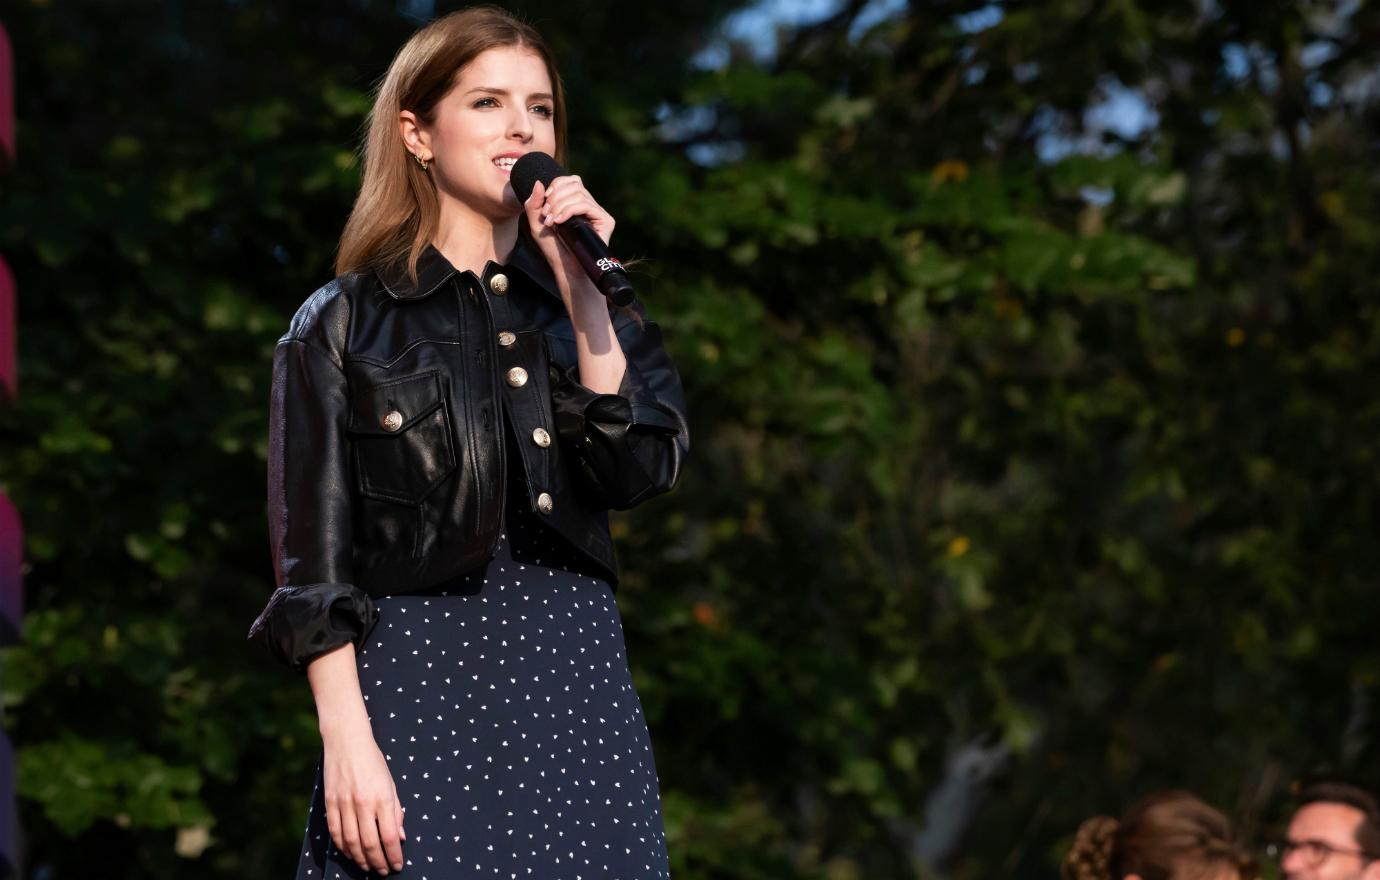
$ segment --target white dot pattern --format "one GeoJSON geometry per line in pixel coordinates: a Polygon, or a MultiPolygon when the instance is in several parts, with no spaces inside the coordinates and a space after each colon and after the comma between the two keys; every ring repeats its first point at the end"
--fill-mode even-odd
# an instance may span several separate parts
{"type": "MultiPolygon", "coordinates": [[[[607,581],[581,574],[573,553],[510,493],[507,528],[497,555],[485,568],[428,591],[378,597],[379,619],[356,663],[374,735],[389,764],[405,814],[404,868],[389,877],[446,880],[457,878],[589,878],[637,880],[669,877],[658,784],[646,722],[628,670],[621,618],[607,581]]],[[[339,880],[374,876],[336,848],[327,829],[321,769],[319,765],[297,876],[301,880],[339,880]]]]}

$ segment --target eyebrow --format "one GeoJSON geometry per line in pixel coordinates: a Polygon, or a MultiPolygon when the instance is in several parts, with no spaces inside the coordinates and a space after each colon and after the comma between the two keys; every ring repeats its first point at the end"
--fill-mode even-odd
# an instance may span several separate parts
{"type": "MultiPolygon", "coordinates": [[[[482,86],[473,88],[466,93],[467,95],[476,92],[481,92],[504,96],[508,96],[511,93],[507,90],[493,87],[482,86]]],[[[542,92],[533,93],[528,96],[531,99],[538,99],[553,100],[553,96],[550,93],[542,92]]]]}

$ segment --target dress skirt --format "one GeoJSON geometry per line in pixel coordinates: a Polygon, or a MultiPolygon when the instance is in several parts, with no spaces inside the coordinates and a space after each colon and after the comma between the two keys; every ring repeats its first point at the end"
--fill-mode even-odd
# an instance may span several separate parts
{"type": "MultiPolygon", "coordinates": [[[[620,615],[608,582],[581,572],[575,554],[528,509],[525,493],[510,491],[504,533],[497,555],[485,568],[421,593],[377,597],[379,620],[357,656],[357,669],[374,737],[387,759],[404,811],[403,869],[388,876],[414,880],[457,880],[461,878],[588,878],[638,880],[669,877],[658,784],[648,730],[629,670],[620,615]]],[[[298,880],[376,877],[335,847],[326,824],[322,769],[319,764],[297,871],[298,880]]]]}

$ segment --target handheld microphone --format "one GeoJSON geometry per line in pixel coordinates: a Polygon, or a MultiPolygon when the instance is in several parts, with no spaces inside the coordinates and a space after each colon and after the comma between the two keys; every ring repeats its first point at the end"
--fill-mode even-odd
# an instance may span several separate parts
{"type": "MultiPolygon", "coordinates": [[[[567,247],[574,253],[585,272],[609,301],[618,306],[626,306],[633,303],[635,292],[621,263],[611,255],[606,245],[584,216],[575,215],[552,227],[567,247]]],[[[519,157],[510,170],[510,183],[520,202],[525,203],[530,196],[537,181],[541,181],[545,187],[549,187],[553,179],[567,173],[551,156],[535,150],[519,157]]]]}

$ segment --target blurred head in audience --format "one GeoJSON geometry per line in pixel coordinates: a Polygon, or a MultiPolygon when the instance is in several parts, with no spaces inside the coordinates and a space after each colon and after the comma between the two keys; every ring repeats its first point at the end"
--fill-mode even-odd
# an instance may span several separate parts
{"type": "Polygon", "coordinates": [[[1120,820],[1105,815],[1088,819],[1081,825],[1063,867],[1064,880],[1253,880],[1257,876],[1254,863],[1239,846],[1229,819],[1188,792],[1170,791],[1150,795],[1132,806],[1120,820]]]}
{"type": "Polygon", "coordinates": [[[1279,846],[1280,863],[1286,880],[1380,880],[1380,806],[1372,795],[1362,789],[1343,783],[1329,782],[1310,786],[1301,793],[1298,807],[1279,846]]]}

